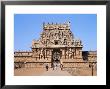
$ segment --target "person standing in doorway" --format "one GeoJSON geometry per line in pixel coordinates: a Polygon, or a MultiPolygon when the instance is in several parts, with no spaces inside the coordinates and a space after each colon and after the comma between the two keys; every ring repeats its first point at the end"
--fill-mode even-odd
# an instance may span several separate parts
{"type": "Polygon", "coordinates": [[[52,67],[53,65],[53,71],[55,66],[53,63],[52,67]]]}
{"type": "Polygon", "coordinates": [[[48,64],[46,64],[46,71],[48,71],[48,64]]]}
{"type": "Polygon", "coordinates": [[[61,63],[60,68],[61,66],[61,70],[63,70],[63,65],[61,63]]]}

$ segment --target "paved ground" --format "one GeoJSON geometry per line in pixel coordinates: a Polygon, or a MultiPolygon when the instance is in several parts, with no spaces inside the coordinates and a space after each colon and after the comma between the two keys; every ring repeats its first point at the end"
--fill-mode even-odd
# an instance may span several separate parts
{"type": "Polygon", "coordinates": [[[49,69],[49,70],[45,72],[40,76],[72,76],[66,71],[62,71],[59,69],[55,70],[49,69]]]}
{"type": "MultiPolygon", "coordinates": [[[[15,69],[14,71],[14,75],[17,76],[72,76],[70,75],[75,76],[92,76],[92,72],[90,67],[89,69],[87,68],[82,68],[84,69],[81,68],[80,70],[80,68],[75,71],[74,69],[67,71],[69,72],[65,71],[61,71],[60,69],[54,70],[51,68],[50,67],[48,71],[47,72],[45,68],[21,68],[19,69],[15,69]]],[[[97,71],[95,69],[93,73],[94,75],[95,77],[97,75],[97,71]]]]}
{"type": "Polygon", "coordinates": [[[46,69],[38,68],[20,68],[22,69],[18,69],[14,70],[14,75],[17,76],[72,76],[66,71],[61,71],[61,69],[52,70],[54,69],[50,68],[47,72],[46,69]]]}
{"type": "Polygon", "coordinates": [[[17,76],[39,76],[45,71],[47,71],[45,69],[41,68],[22,68],[18,69],[15,69],[14,71],[14,75],[17,76]]]}

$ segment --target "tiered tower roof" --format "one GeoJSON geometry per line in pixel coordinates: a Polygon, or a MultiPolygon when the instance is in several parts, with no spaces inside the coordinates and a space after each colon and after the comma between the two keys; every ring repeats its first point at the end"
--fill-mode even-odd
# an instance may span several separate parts
{"type": "Polygon", "coordinates": [[[45,24],[44,22],[43,24],[43,33],[42,31],[41,36],[39,40],[33,40],[32,44],[32,48],[48,47],[52,48],[50,47],[74,47],[79,46],[77,47],[82,47],[82,45],[81,40],[77,40],[75,39],[73,34],[70,29],[70,22],[61,24],[55,23],[56,24],[52,23],[51,24],[49,23],[45,24]]]}

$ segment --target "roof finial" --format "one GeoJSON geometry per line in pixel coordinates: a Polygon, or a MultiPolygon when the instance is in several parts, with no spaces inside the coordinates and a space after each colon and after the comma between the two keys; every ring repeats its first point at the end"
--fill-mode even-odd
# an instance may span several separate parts
{"type": "Polygon", "coordinates": [[[68,26],[70,26],[70,21],[67,22],[68,26]]]}
{"type": "Polygon", "coordinates": [[[45,22],[43,22],[43,28],[45,26],[45,22]]]}

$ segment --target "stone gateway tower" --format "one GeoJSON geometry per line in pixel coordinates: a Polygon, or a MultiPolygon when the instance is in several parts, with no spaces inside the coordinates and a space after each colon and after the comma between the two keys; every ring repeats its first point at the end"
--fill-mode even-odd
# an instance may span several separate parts
{"type": "Polygon", "coordinates": [[[34,40],[32,41],[32,45],[31,47],[32,51],[23,51],[15,52],[15,67],[18,66],[19,63],[22,63],[22,67],[34,67],[38,68],[40,67],[44,68],[46,63],[47,64],[48,64],[50,68],[54,67],[55,66],[60,67],[60,65],[63,65],[64,68],[87,68],[87,67],[89,68],[91,64],[95,64],[93,65],[96,66],[96,60],[97,56],[96,55],[96,51],[82,51],[83,45],[82,46],[82,41],[79,39],[75,39],[74,35],[71,31],[70,26],[71,25],[70,22],[61,24],[55,23],[46,23],[48,24],[43,23],[43,32],[41,34],[39,39],[38,40],[34,40]]]}
{"type": "Polygon", "coordinates": [[[64,64],[66,67],[65,63],[69,62],[82,61],[82,46],[83,48],[81,40],[77,40],[75,39],[73,34],[70,29],[70,22],[62,24],[56,24],[58,23],[54,24],[53,23],[51,24],[45,24],[44,22],[43,27],[43,33],[42,31],[40,39],[36,40],[33,40],[32,45],[32,50],[33,54],[32,57],[37,58],[35,59],[39,61],[40,62],[48,62],[51,67],[55,64],[57,65],[64,64]]]}

